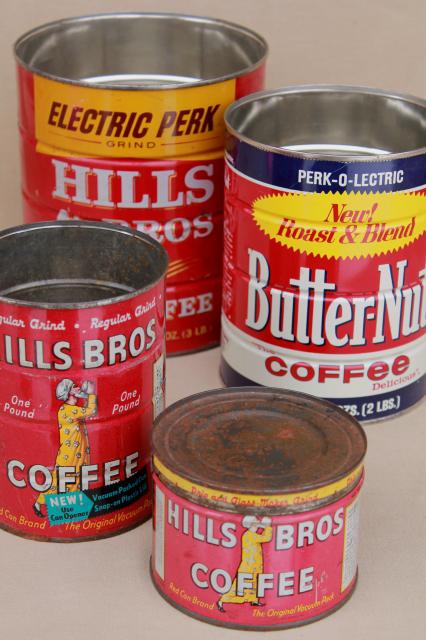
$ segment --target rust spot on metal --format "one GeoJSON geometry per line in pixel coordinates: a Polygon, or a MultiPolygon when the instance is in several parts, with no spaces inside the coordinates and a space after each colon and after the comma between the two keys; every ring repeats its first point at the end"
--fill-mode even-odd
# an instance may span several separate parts
{"type": "Polygon", "coordinates": [[[366,436],[357,421],[331,403],[300,393],[254,387],[242,389],[223,389],[206,392],[175,404],[160,416],[154,429],[153,438],[154,455],[172,472],[197,484],[223,491],[252,494],[281,494],[320,488],[347,476],[362,462],[366,449],[366,436]]]}

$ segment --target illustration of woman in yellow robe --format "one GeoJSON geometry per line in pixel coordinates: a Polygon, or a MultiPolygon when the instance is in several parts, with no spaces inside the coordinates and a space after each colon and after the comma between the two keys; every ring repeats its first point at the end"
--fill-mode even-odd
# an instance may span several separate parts
{"type": "Polygon", "coordinates": [[[243,527],[248,530],[241,536],[241,560],[237,570],[237,573],[228,592],[221,596],[216,605],[220,611],[224,611],[223,603],[231,603],[238,604],[249,603],[253,606],[263,606],[258,597],[257,590],[258,577],[263,571],[263,553],[262,544],[266,543],[271,541],[273,532],[270,518],[265,517],[259,520],[254,516],[245,516],[242,521],[243,527]],[[237,593],[237,578],[240,573],[250,574],[251,587],[243,589],[243,593],[237,593]]]}
{"type": "Polygon", "coordinates": [[[90,451],[89,440],[85,420],[95,414],[97,409],[97,397],[95,393],[95,386],[93,382],[85,382],[84,391],[70,379],[64,379],[56,387],[56,398],[63,401],[57,415],[60,443],[55,462],[55,467],[52,475],[53,479],[50,487],[39,495],[33,506],[35,514],[40,517],[46,517],[40,505],[46,504],[45,495],[58,493],[57,475],[55,471],[62,466],[70,466],[75,468],[76,482],[71,485],[67,485],[67,491],[75,491],[80,489],[79,472],[81,467],[90,463],[90,451]],[[81,406],[77,404],[80,398],[86,398],[86,406],[81,406]]]}

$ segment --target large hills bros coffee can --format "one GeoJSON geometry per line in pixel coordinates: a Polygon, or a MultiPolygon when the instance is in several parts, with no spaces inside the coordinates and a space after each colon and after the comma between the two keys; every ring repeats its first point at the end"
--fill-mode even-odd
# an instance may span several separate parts
{"type": "Polygon", "coordinates": [[[107,224],[92,222],[54,222],[26,225],[0,233],[0,527],[20,535],[41,540],[77,541],[114,535],[140,523],[151,515],[149,463],[151,424],[164,405],[164,282],[167,265],[167,254],[160,244],[143,234],[107,224]]]}
{"type": "Polygon", "coordinates": [[[225,210],[225,264],[224,271],[222,376],[227,385],[258,384],[307,392],[333,401],[360,420],[382,419],[407,409],[424,396],[426,359],[424,335],[426,320],[425,276],[426,168],[426,101],[364,88],[321,86],[288,88],[243,99],[230,107],[225,117],[228,129],[225,210]]]}
{"type": "Polygon", "coordinates": [[[188,398],[168,408],[157,420],[153,433],[155,503],[154,518],[154,544],[151,565],[154,584],[166,600],[187,614],[217,625],[262,630],[290,627],[311,622],[333,612],[349,598],[356,586],[359,509],[359,495],[363,481],[363,460],[366,448],[365,436],[359,424],[336,406],[304,394],[258,387],[246,389],[226,389],[211,391],[188,398]]]}
{"type": "Polygon", "coordinates": [[[170,257],[167,285],[167,352],[171,354],[207,348],[219,343],[222,263],[224,109],[236,99],[263,87],[266,44],[260,36],[237,25],[213,19],[163,14],[116,14],[67,19],[40,27],[19,38],[15,48],[18,64],[24,212],[28,222],[52,219],[90,219],[117,223],[147,233],[164,245],[170,257]]]}

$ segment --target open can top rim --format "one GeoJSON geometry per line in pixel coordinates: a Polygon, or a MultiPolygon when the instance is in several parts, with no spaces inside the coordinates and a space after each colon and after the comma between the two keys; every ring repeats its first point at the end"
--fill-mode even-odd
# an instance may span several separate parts
{"type": "Polygon", "coordinates": [[[169,12],[109,12],[104,13],[84,15],[56,20],[39,26],[26,32],[15,41],[14,48],[14,54],[17,61],[20,65],[32,73],[62,83],[93,88],[143,91],[152,90],[183,89],[214,84],[239,77],[257,69],[264,63],[268,53],[268,45],[264,38],[253,30],[233,22],[216,18],[169,12]],[[158,81],[153,82],[145,81],[141,83],[105,81],[98,83],[81,78],[77,79],[45,71],[32,61],[26,50],[26,46],[39,37],[53,35],[68,26],[72,27],[81,23],[89,23],[94,24],[109,20],[134,21],[140,19],[147,20],[168,21],[178,23],[191,23],[195,25],[203,25],[227,31],[231,34],[237,34],[244,39],[247,50],[250,45],[257,45],[257,52],[252,54],[253,60],[235,70],[212,77],[169,81],[162,83],[158,81]]]}
{"type": "MultiPolygon", "coordinates": [[[[416,96],[367,86],[320,84],[309,84],[305,85],[290,85],[279,88],[253,93],[240,99],[229,105],[224,114],[225,122],[228,132],[237,139],[251,146],[267,152],[310,161],[315,160],[351,162],[384,162],[420,155],[426,153],[426,100],[416,96]],[[254,112],[248,116],[252,128],[258,124],[261,130],[260,118],[268,102],[285,101],[294,96],[299,96],[301,100],[313,95],[319,100],[328,94],[333,94],[334,99],[343,94],[359,98],[371,98],[378,102],[393,102],[401,106],[400,112],[397,116],[403,118],[409,109],[419,111],[413,117],[415,126],[419,125],[422,137],[422,144],[417,145],[413,148],[400,151],[358,153],[356,151],[340,152],[315,151],[291,148],[268,142],[266,143],[254,135],[248,134],[243,130],[245,125],[242,114],[245,108],[253,106],[254,112]],[[239,111],[240,122],[236,123],[239,111]]],[[[303,126],[304,120],[299,112],[294,114],[297,119],[298,126],[303,126]]],[[[344,113],[343,125],[349,121],[348,114],[344,113]]],[[[404,123],[401,119],[400,131],[404,134],[404,123]]],[[[386,125],[376,121],[377,128],[386,125]]],[[[332,123],[333,114],[328,117],[332,123]]]]}
{"type": "MultiPolygon", "coordinates": [[[[76,310],[107,306],[130,300],[151,289],[166,276],[169,261],[168,255],[163,246],[147,234],[115,224],[92,221],[55,221],[25,224],[5,229],[0,232],[1,257],[0,264],[0,302],[21,306],[40,309],[76,310]],[[59,302],[44,301],[39,299],[24,300],[13,295],[13,290],[18,291],[22,286],[31,285],[31,280],[25,281],[26,274],[23,273],[24,280],[19,286],[11,287],[11,293],[5,292],[2,280],[5,269],[2,260],[8,261],[8,255],[20,256],[27,262],[33,263],[29,268],[37,270],[41,263],[49,273],[50,269],[49,260],[53,259],[53,268],[56,269],[54,246],[55,238],[51,238],[49,243],[48,233],[43,233],[47,251],[39,247],[38,256],[33,259],[27,247],[19,242],[24,240],[25,233],[29,236],[45,232],[57,231],[61,229],[73,232],[88,231],[87,237],[91,237],[98,232],[111,232],[111,247],[116,248],[116,238],[125,236],[136,241],[132,246],[136,249],[134,257],[125,252],[130,248],[122,246],[123,263],[128,270],[130,279],[135,273],[135,285],[126,282],[123,288],[104,298],[85,301],[59,302]],[[3,244],[9,241],[14,243],[7,253],[3,244]],[[141,258],[142,252],[149,260],[143,265],[141,258]],[[149,249],[149,257],[144,249],[149,249]]],[[[45,287],[49,279],[43,276],[36,278],[34,286],[45,287]]],[[[86,279],[88,285],[101,283],[93,272],[93,278],[86,279]]],[[[12,265],[11,273],[21,278],[19,266],[12,265]]],[[[114,263],[113,257],[104,256],[103,264],[114,263]]],[[[92,247],[95,262],[91,264],[96,264],[97,257],[96,250],[103,250],[98,247],[92,247]]],[[[79,262],[77,256],[72,256],[68,264],[75,264],[79,262]]],[[[63,267],[67,272],[67,260],[71,256],[66,254],[63,267]]],[[[38,240],[34,237],[30,239],[36,247],[38,240]]],[[[68,250],[72,253],[73,247],[68,250]]]]}
{"type": "Polygon", "coordinates": [[[309,496],[309,501],[326,498],[333,501],[333,496],[353,487],[362,474],[362,465],[367,445],[365,433],[357,421],[334,404],[303,393],[260,387],[245,387],[210,390],[184,399],[172,405],[157,418],[153,432],[154,469],[173,484],[190,492],[188,482],[199,488],[213,491],[213,500],[221,501],[223,495],[259,496],[259,505],[263,504],[260,496],[283,496],[293,494],[300,497],[309,496]]]}

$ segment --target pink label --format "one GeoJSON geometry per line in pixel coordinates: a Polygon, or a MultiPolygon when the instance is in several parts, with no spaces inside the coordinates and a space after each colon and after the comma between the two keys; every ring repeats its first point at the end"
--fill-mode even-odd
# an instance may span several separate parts
{"type": "Polygon", "coordinates": [[[164,315],[164,279],[128,300],[80,309],[45,309],[0,301],[0,525],[19,534],[46,539],[80,539],[110,535],[141,522],[151,516],[151,483],[149,470],[151,428],[153,420],[163,408],[165,392],[164,315]]]}
{"type": "Polygon", "coordinates": [[[272,516],[227,513],[208,509],[190,502],[173,493],[154,475],[155,492],[154,537],[152,567],[154,582],[165,597],[189,613],[215,622],[233,626],[268,627],[291,625],[307,622],[336,608],[350,593],[356,581],[359,513],[358,495],[362,484],[362,479],[350,494],[326,507],[292,515],[272,516]]]}

